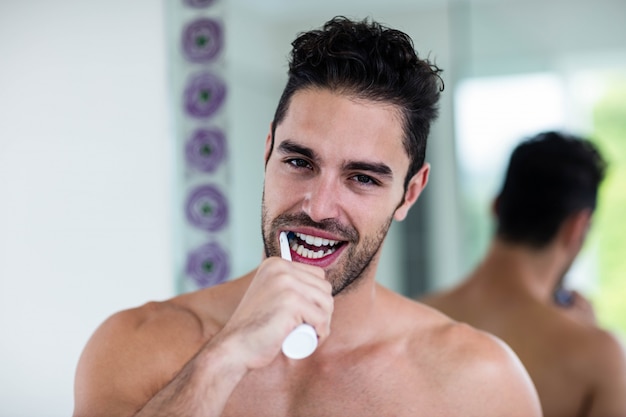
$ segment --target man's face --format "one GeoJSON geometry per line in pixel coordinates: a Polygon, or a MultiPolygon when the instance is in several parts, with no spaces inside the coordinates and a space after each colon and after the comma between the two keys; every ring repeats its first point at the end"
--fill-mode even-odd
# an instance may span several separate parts
{"type": "Polygon", "coordinates": [[[289,231],[292,260],[322,267],[333,286],[333,294],[337,294],[361,276],[367,275],[373,278],[382,243],[393,218],[402,220],[426,183],[428,168],[427,164],[411,181],[404,200],[403,181],[409,166],[409,160],[402,143],[403,133],[400,112],[395,106],[351,97],[321,89],[299,91],[294,94],[284,120],[275,128],[274,149],[270,151],[271,137],[266,140],[266,168],[262,215],[263,239],[267,256],[280,256],[278,235],[282,231],[289,231]]]}

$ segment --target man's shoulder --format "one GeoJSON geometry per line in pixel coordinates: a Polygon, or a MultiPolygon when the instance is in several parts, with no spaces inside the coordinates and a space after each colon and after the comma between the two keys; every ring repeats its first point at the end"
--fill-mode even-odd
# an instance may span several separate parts
{"type": "Polygon", "coordinates": [[[96,330],[85,347],[82,360],[101,362],[105,357],[107,362],[116,361],[118,365],[131,369],[130,363],[154,360],[155,356],[159,356],[159,360],[169,362],[175,357],[190,355],[185,346],[198,346],[202,341],[204,333],[204,327],[202,321],[196,311],[174,299],[163,301],[151,301],[140,306],[116,312],[106,319],[96,330]]]}
{"type": "Polygon", "coordinates": [[[593,393],[590,415],[607,416],[620,415],[626,415],[626,401],[623,396],[626,391],[626,352],[622,340],[614,333],[595,324],[576,321],[570,323],[570,336],[566,340],[570,345],[562,350],[563,366],[569,370],[568,375],[572,378],[576,378],[584,382],[586,390],[593,393]]]}
{"type": "Polygon", "coordinates": [[[176,372],[191,356],[200,344],[202,339],[202,328],[198,319],[192,310],[182,307],[171,301],[145,303],[141,306],[120,311],[107,318],[96,330],[90,338],[82,353],[77,366],[75,378],[75,415],[89,414],[93,404],[101,404],[103,414],[114,415],[118,406],[123,403],[142,404],[176,372]]]}
{"type": "Polygon", "coordinates": [[[138,336],[150,336],[151,333],[156,332],[163,334],[178,328],[177,332],[192,333],[200,332],[202,327],[202,322],[198,313],[192,306],[186,304],[179,299],[180,296],[164,301],[150,301],[140,306],[123,310],[115,313],[105,320],[102,325],[98,328],[97,332],[114,333],[121,333],[127,337],[132,334],[138,336]]]}
{"type": "Polygon", "coordinates": [[[235,304],[236,295],[228,289],[238,284],[229,282],[218,286],[181,294],[163,301],[151,301],[139,306],[119,311],[108,317],[95,331],[86,347],[86,352],[106,350],[133,352],[140,352],[142,357],[146,357],[153,351],[160,355],[166,352],[176,355],[187,355],[207,340],[220,329],[233,308],[229,304],[235,304]],[[123,349],[116,349],[123,345],[123,349]]]}
{"type": "Polygon", "coordinates": [[[552,316],[553,320],[546,320],[545,326],[547,331],[551,332],[556,340],[552,344],[559,349],[564,360],[569,360],[573,362],[583,361],[588,364],[597,369],[599,364],[603,362],[611,362],[612,359],[620,357],[624,355],[624,351],[622,341],[618,336],[595,322],[580,319],[560,311],[552,316]]]}
{"type": "Polygon", "coordinates": [[[540,407],[536,391],[526,370],[517,356],[508,345],[495,336],[464,323],[456,321],[428,306],[422,305],[425,319],[428,324],[418,332],[411,348],[420,359],[418,365],[421,369],[424,365],[431,370],[433,383],[441,387],[445,392],[446,396],[463,398],[468,408],[474,410],[485,409],[485,415],[503,415],[510,412],[512,404],[519,408],[512,415],[528,416],[533,415],[540,415],[540,407]]]}
{"type": "Polygon", "coordinates": [[[603,328],[596,326],[586,326],[584,333],[584,343],[580,343],[578,352],[596,373],[604,376],[616,373],[626,375],[626,351],[622,340],[615,334],[603,328]]]}
{"type": "Polygon", "coordinates": [[[429,333],[432,344],[441,347],[437,350],[451,359],[462,362],[467,366],[474,362],[484,364],[485,361],[496,363],[501,362],[507,363],[517,358],[508,345],[497,337],[489,333],[453,319],[433,308],[427,306],[431,324],[429,333]]]}
{"type": "Polygon", "coordinates": [[[229,282],[225,284],[179,295],[164,301],[154,301],[114,313],[99,326],[89,340],[82,353],[77,366],[75,383],[76,415],[88,414],[92,403],[113,408],[102,411],[103,415],[113,415],[112,409],[121,404],[142,404],[166,384],[196,352],[222,328],[223,322],[236,302],[242,284],[229,282]]]}
{"type": "Polygon", "coordinates": [[[149,337],[153,332],[162,335],[173,332],[179,336],[196,337],[216,332],[224,323],[237,305],[240,295],[238,290],[233,288],[239,286],[237,279],[219,285],[177,295],[169,299],[161,301],[150,301],[140,306],[119,311],[110,316],[100,327],[97,331],[112,331],[149,337]]]}
{"type": "Polygon", "coordinates": [[[477,372],[484,372],[494,367],[511,367],[517,371],[521,366],[519,359],[509,346],[499,338],[492,334],[474,327],[466,323],[455,320],[431,306],[416,300],[419,310],[421,325],[421,330],[416,332],[415,349],[423,347],[424,343],[433,348],[431,354],[445,358],[445,362],[452,367],[463,365],[464,369],[475,367],[477,372]]]}

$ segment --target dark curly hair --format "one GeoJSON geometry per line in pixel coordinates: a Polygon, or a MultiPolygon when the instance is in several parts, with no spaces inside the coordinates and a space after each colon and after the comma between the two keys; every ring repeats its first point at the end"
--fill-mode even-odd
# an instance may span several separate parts
{"type": "Polygon", "coordinates": [[[496,206],[497,226],[495,235],[508,242],[525,244],[539,249],[549,244],[566,218],[573,213],[587,209],[595,210],[598,188],[605,175],[606,163],[599,151],[589,140],[570,134],[552,131],[540,133],[520,143],[512,153],[502,189],[497,199],[496,206]]]}
{"type": "Polygon", "coordinates": [[[310,88],[323,88],[364,99],[394,104],[401,109],[404,121],[404,145],[411,162],[404,182],[405,190],[409,181],[424,163],[427,139],[432,121],[436,119],[438,112],[437,103],[444,84],[440,76],[441,69],[426,59],[420,59],[415,52],[411,38],[402,32],[366,19],[356,22],[342,16],[338,16],[324,24],[323,28],[302,33],[293,41],[287,81],[274,116],[272,132],[272,149],[276,127],[284,118],[292,96],[299,90],[310,88]]]}

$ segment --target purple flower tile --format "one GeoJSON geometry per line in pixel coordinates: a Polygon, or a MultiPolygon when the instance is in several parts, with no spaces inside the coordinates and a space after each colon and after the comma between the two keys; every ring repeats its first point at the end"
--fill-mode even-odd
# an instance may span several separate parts
{"type": "Polygon", "coordinates": [[[228,204],[226,198],[218,188],[212,185],[201,185],[192,190],[187,199],[185,212],[188,221],[195,227],[211,232],[219,231],[225,226],[228,220],[228,204]]]}
{"type": "Polygon", "coordinates": [[[199,18],[187,24],[183,31],[182,38],[182,50],[187,60],[197,63],[206,63],[215,59],[221,51],[223,46],[223,34],[222,25],[216,20],[208,18],[199,18]]]}
{"type": "Polygon", "coordinates": [[[205,287],[215,285],[224,282],[228,278],[229,272],[229,259],[227,254],[218,243],[207,243],[188,253],[186,268],[186,273],[194,282],[198,287],[205,287]]]}
{"type": "Polygon", "coordinates": [[[198,8],[204,8],[209,6],[216,2],[216,0],[184,0],[185,4],[191,7],[198,8]]]}
{"type": "Polygon", "coordinates": [[[226,95],[226,85],[218,76],[210,72],[203,72],[190,77],[184,92],[184,106],[187,113],[191,116],[197,118],[207,118],[214,114],[219,109],[223,103],[226,95]]]}
{"type": "Polygon", "coordinates": [[[208,129],[199,129],[195,131],[186,143],[185,152],[185,156],[188,164],[193,167],[203,172],[211,173],[225,160],[226,154],[226,143],[225,136],[222,130],[214,128],[208,129]]]}

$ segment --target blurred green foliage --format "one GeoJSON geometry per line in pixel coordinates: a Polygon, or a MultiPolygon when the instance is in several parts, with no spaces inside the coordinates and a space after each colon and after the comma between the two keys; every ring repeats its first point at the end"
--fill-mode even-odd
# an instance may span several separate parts
{"type": "Polygon", "coordinates": [[[602,326],[626,336],[626,75],[622,74],[609,76],[608,87],[593,109],[594,140],[607,161],[609,165],[606,178],[600,191],[599,204],[594,217],[594,239],[597,245],[597,259],[599,271],[599,285],[592,298],[598,320],[602,326]]]}

